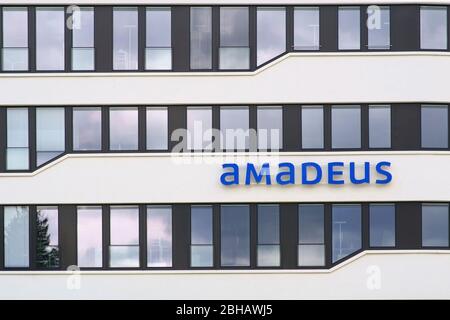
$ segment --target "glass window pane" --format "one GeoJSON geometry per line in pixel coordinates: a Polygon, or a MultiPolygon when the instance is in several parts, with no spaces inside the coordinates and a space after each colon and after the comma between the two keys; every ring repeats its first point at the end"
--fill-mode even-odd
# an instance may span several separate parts
{"type": "Polygon", "coordinates": [[[319,149],[324,148],[324,115],[322,106],[302,106],[301,116],[302,136],[302,148],[307,149],[319,149]]]}
{"type": "Polygon", "coordinates": [[[332,259],[333,263],[361,249],[361,205],[332,205],[332,259]]]}
{"type": "Polygon", "coordinates": [[[258,245],[257,250],[257,266],[260,267],[275,267],[280,266],[280,246],[278,245],[258,245]]]}
{"type": "Polygon", "coordinates": [[[123,207],[125,206],[111,206],[110,211],[110,245],[139,245],[139,210],[137,206],[123,207]]]}
{"type": "Polygon", "coordinates": [[[212,11],[211,7],[191,7],[190,19],[190,61],[191,69],[212,69],[212,11]]]}
{"type": "Polygon", "coordinates": [[[379,10],[375,12],[368,11],[370,19],[367,24],[368,30],[368,49],[390,49],[390,8],[387,6],[378,6],[379,10]],[[376,23],[368,23],[373,20],[376,23]]]}
{"type": "Polygon", "coordinates": [[[153,108],[147,108],[146,112],[147,138],[147,150],[168,150],[168,113],[167,108],[153,108]]]}
{"type": "Polygon", "coordinates": [[[220,7],[220,46],[231,47],[248,47],[249,43],[249,15],[247,7],[220,7]]]}
{"type": "Polygon", "coordinates": [[[8,148],[25,147],[29,147],[28,140],[28,108],[7,108],[7,144],[8,148]]]}
{"type": "Polygon", "coordinates": [[[371,204],[370,207],[370,246],[375,247],[391,247],[395,246],[395,206],[388,204],[371,204]]]}
{"type": "Polygon", "coordinates": [[[427,247],[447,247],[449,244],[449,208],[447,204],[423,204],[422,207],[422,246],[427,247]]]}
{"type": "Polygon", "coordinates": [[[4,206],[4,257],[5,267],[29,267],[29,208],[24,206],[4,206]]]}
{"type": "Polygon", "coordinates": [[[221,208],[221,266],[250,266],[250,232],[249,209],[248,205],[223,205],[221,208]]]}
{"type": "Polygon", "coordinates": [[[274,7],[257,7],[257,64],[260,65],[286,51],[286,10],[282,7],[278,8],[274,7]]]}
{"type": "Polygon", "coordinates": [[[238,47],[234,48],[230,47],[219,48],[219,56],[220,54],[219,63],[219,68],[224,70],[229,69],[249,69],[249,56],[250,50],[246,47],[238,47]]]}
{"type": "Polygon", "coordinates": [[[59,251],[58,244],[59,246],[58,223],[58,207],[37,207],[37,218],[36,227],[37,231],[36,234],[37,237],[36,242],[36,263],[38,268],[57,268],[59,265],[59,251]]]}
{"type": "Polygon", "coordinates": [[[92,108],[85,107],[87,108],[73,108],[73,146],[74,150],[101,150],[101,108],[98,107],[92,108]]]}
{"type": "Polygon", "coordinates": [[[187,107],[187,128],[188,132],[187,141],[187,145],[189,150],[212,150],[212,107],[187,107]]]}
{"type": "Polygon", "coordinates": [[[339,50],[360,50],[360,7],[339,7],[338,14],[338,43],[339,50]]]}
{"type": "Polygon", "coordinates": [[[213,246],[211,245],[195,245],[191,246],[191,266],[194,267],[212,267],[213,265],[213,246]]]}
{"type": "Polygon", "coordinates": [[[258,244],[266,244],[264,245],[273,244],[279,244],[280,240],[279,229],[279,205],[258,205],[258,244]]]}
{"type": "Polygon", "coordinates": [[[430,105],[423,105],[421,109],[421,135],[422,147],[433,148],[448,148],[448,106],[430,105]]]}
{"type": "Polygon", "coordinates": [[[3,7],[3,47],[24,48],[28,47],[28,11],[27,7],[3,7]]]}
{"type": "Polygon", "coordinates": [[[211,206],[191,206],[191,244],[197,245],[201,245],[212,244],[212,216],[213,212],[211,206]]]}
{"type": "Polygon", "coordinates": [[[171,48],[146,48],[146,70],[171,70],[172,66],[172,52],[171,48]]]}
{"type": "Polygon", "coordinates": [[[324,206],[317,204],[305,204],[303,205],[299,205],[299,244],[322,244],[324,241],[324,206]]]}
{"type": "Polygon", "coordinates": [[[129,107],[130,108],[110,108],[110,150],[138,150],[138,109],[129,107]]]}
{"type": "Polygon", "coordinates": [[[148,267],[172,267],[172,210],[170,206],[147,206],[147,251],[148,267]]]}
{"type": "Polygon", "coordinates": [[[74,20],[72,35],[73,47],[85,48],[89,48],[94,47],[94,8],[90,7],[81,7],[78,12],[73,15],[80,18],[74,20]]]}
{"type": "Polygon", "coordinates": [[[420,11],[420,35],[421,49],[447,49],[447,7],[429,6],[421,6],[420,11]]]}
{"type": "Polygon", "coordinates": [[[316,245],[310,244],[302,245],[301,243],[298,247],[298,262],[299,266],[307,267],[308,266],[325,266],[325,245],[316,245]]]}
{"type": "Polygon", "coordinates": [[[78,266],[83,267],[102,267],[102,207],[77,207],[77,238],[78,266]]]}
{"type": "Polygon", "coordinates": [[[75,48],[73,49],[72,50],[72,70],[81,71],[87,71],[94,70],[95,68],[95,52],[94,48],[75,48]]]}
{"type": "Polygon", "coordinates": [[[65,123],[64,108],[50,107],[52,108],[36,108],[36,126],[37,134],[36,132],[37,150],[37,164],[38,166],[50,160],[65,151],[65,123]]]}
{"type": "Polygon", "coordinates": [[[113,12],[113,54],[114,58],[113,60],[114,70],[138,70],[138,12],[136,7],[114,7],[113,12]]]}
{"type": "Polygon", "coordinates": [[[29,168],[29,149],[27,148],[7,148],[7,170],[28,170],[29,168]]]}
{"type": "Polygon", "coordinates": [[[115,268],[135,268],[139,267],[139,246],[110,246],[110,267],[115,268]]]}
{"type": "Polygon", "coordinates": [[[244,150],[249,148],[249,111],[248,107],[221,107],[220,112],[220,119],[221,137],[222,135],[221,144],[221,150],[244,150]]]}
{"type": "Polygon", "coordinates": [[[64,70],[65,66],[65,57],[64,30],[65,26],[64,7],[38,7],[36,10],[36,66],[37,70],[64,70]]]}
{"type": "Polygon", "coordinates": [[[369,148],[391,148],[391,111],[390,106],[369,106],[369,148]]]}
{"type": "Polygon", "coordinates": [[[319,16],[319,7],[295,7],[294,10],[294,46],[295,50],[319,50],[320,29],[319,16]]]}
{"type": "Polygon", "coordinates": [[[274,107],[258,107],[257,112],[257,120],[258,148],[261,150],[270,150],[277,151],[282,149],[283,145],[283,122],[282,107],[272,106],[274,107]]]}
{"type": "Polygon", "coordinates": [[[152,7],[146,8],[146,47],[171,47],[171,7],[164,8],[152,7]]]}
{"type": "Polygon", "coordinates": [[[361,121],[360,106],[332,106],[332,148],[361,148],[361,121]]]}
{"type": "Polygon", "coordinates": [[[3,63],[2,66],[4,71],[24,71],[28,70],[28,48],[3,48],[2,55],[2,59],[3,63]]]}

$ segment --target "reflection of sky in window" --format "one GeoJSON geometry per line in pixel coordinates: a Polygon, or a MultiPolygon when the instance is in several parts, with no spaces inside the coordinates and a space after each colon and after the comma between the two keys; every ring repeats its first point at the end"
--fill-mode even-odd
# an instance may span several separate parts
{"type": "Polygon", "coordinates": [[[73,128],[74,150],[101,150],[101,108],[75,108],[73,111],[73,128]]]}
{"type": "Polygon", "coordinates": [[[49,220],[48,221],[48,229],[47,233],[49,237],[49,245],[52,246],[58,246],[59,241],[58,230],[58,208],[56,207],[39,207],[37,208],[38,214],[38,218],[41,222],[45,219],[49,220]]]}
{"type": "Polygon", "coordinates": [[[191,211],[191,244],[198,245],[212,244],[212,206],[192,206],[191,211]]]}
{"type": "Polygon", "coordinates": [[[299,7],[294,9],[294,45],[295,49],[300,50],[319,50],[319,7],[299,7]]]}
{"type": "Polygon", "coordinates": [[[247,47],[249,43],[248,9],[247,7],[220,7],[220,46],[228,46],[233,47],[240,46],[247,47]]]}
{"type": "Polygon", "coordinates": [[[449,237],[449,209],[448,205],[435,204],[424,204],[422,207],[422,246],[448,246],[449,242],[448,235],[449,237]]]}
{"type": "MultiPolygon", "coordinates": [[[[379,28],[372,27],[368,29],[368,49],[390,49],[390,11],[389,7],[378,7],[380,8],[379,12],[379,16],[380,20],[379,28]]],[[[376,15],[378,13],[373,13],[376,15]]]]}
{"type": "Polygon", "coordinates": [[[385,246],[395,246],[395,206],[386,204],[377,204],[375,205],[370,205],[370,246],[380,247],[385,246]]]}
{"type": "Polygon", "coordinates": [[[421,109],[421,139],[422,147],[435,148],[448,148],[448,107],[436,105],[437,106],[428,105],[424,105],[421,109]]]}
{"type": "Polygon", "coordinates": [[[60,7],[56,8],[36,8],[36,68],[39,70],[64,70],[65,65],[64,58],[64,50],[65,46],[64,41],[64,8],[60,7]]]}
{"type": "Polygon", "coordinates": [[[360,11],[359,7],[339,7],[338,18],[338,34],[339,50],[356,50],[360,49],[360,11]]]}
{"type": "Polygon", "coordinates": [[[137,108],[131,108],[121,109],[111,108],[110,111],[110,146],[111,150],[136,150],[138,147],[138,112],[137,108]]]}
{"type": "Polygon", "coordinates": [[[284,8],[257,8],[257,64],[259,65],[273,58],[282,53],[286,50],[286,12],[284,8]]]}
{"type": "Polygon", "coordinates": [[[4,206],[4,227],[5,267],[28,267],[29,263],[29,208],[24,206],[4,206]]]}
{"type": "Polygon", "coordinates": [[[102,212],[101,207],[95,207],[93,208],[78,208],[77,238],[78,240],[77,246],[78,254],[78,265],[82,267],[102,267],[102,212]]]}
{"type": "Polygon", "coordinates": [[[220,125],[222,137],[221,142],[221,148],[228,150],[239,149],[243,149],[248,148],[249,144],[248,132],[249,126],[249,111],[248,107],[221,107],[220,112],[220,125]]]}
{"type": "Polygon", "coordinates": [[[28,47],[28,13],[27,8],[13,8],[3,7],[3,47],[28,47]]]}
{"type": "Polygon", "coordinates": [[[187,143],[188,149],[201,150],[206,149],[207,147],[211,148],[212,136],[212,111],[211,107],[187,107],[187,131],[188,129],[187,143]]]}
{"type": "Polygon", "coordinates": [[[118,207],[112,206],[110,210],[111,218],[110,216],[111,237],[110,241],[111,245],[139,245],[138,233],[139,235],[139,212],[138,207],[118,207]]]}
{"type": "Polygon", "coordinates": [[[171,47],[171,8],[155,8],[147,8],[146,15],[146,47],[171,47]]]}
{"type": "Polygon", "coordinates": [[[421,49],[447,49],[447,7],[439,7],[421,6],[420,13],[420,29],[421,49]]]}
{"type": "Polygon", "coordinates": [[[361,123],[360,106],[332,106],[332,148],[361,148],[361,123]]]}
{"type": "Polygon", "coordinates": [[[258,244],[279,244],[279,205],[258,205],[258,244]]]}
{"type": "Polygon", "coordinates": [[[361,209],[360,205],[333,205],[332,212],[332,240],[333,244],[332,249],[333,263],[353,253],[361,248],[361,209]]]}
{"type": "Polygon", "coordinates": [[[168,145],[168,113],[167,108],[160,108],[148,107],[146,113],[146,120],[147,130],[146,134],[147,138],[147,149],[152,150],[163,150],[167,149],[168,145]]]}
{"type": "Polygon", "coordinates": [[[93,8],[80,8],[79,17],[80,17],[78,25],[74,25],[73,34],[73,47],[94,47],[94,12],[93,8]]]}
{"type": "Polygon", "coordinates": [[[264,150],[278,150],[282,149],[283,142],[282,139],[283,134],[282,133],[283,120],[282,117],[282,107],[272,106],[274,107],[258,107],[257,114],[258,144],[258,148],[264,150]]]}
{"type": "Polygon", "coordinates": [[[212,11],[211,7],[191,7],[191,18],[190,33],[191,37],[190,46],[191,52],[190,56],[192,69],[210,69],[212,64],[212,11]]]}
{"type": "Polygon", "coordinates": [[[323,148],[324,144],[324,125],[323,106],[302,106],[301,120],[302,122],[302,148],[323,148]]]}
{"type": "Polygon", "coordinates": [[[172,214],[171,207],[157,206],[149,206],[147,209],[147,251],[148,266],[153,267],[167,267],[172,265],[172,214]]]}
{"type": "Polygon", "coordinates": [[[225,205],[221,207],[221,266],[248,266],[250,263],[250,250],[249,207],[242,205],[225,205]]]}
{"type": "Polygon", "coordinates": [[[138,15],[137,8],[134,7],[130,8],[120,8],[114,7],[113,40],[114,70],[136,70],[138,67],[138,29],[137,25],[138,21],[138,15]]]}
{"type": "Polygon", "coordinates": [[[308,205],[299,205],[299,244],[320,244],[324,242],[324,205],[316,205],[314,204],[308,205]]]}

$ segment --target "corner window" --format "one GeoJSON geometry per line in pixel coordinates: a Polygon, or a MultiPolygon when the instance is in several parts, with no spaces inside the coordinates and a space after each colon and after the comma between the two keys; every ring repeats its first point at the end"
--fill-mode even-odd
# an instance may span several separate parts
{"type": "Polygon", "coordinates": [[[28,7],[3,7],[2,12],[3,37],[2,62],[2,71],[24,71],[28,70],[29,51],[28,46],[28,7]]]}
{"type": "Polygon", "coordinates": [[[219,68],[223,70],[230,69],[249,69],[250,65],[249,32],[249,12],[248,7],[220,7],[220,37],[219,60],[219,68]]]}
{"type": "Polygon", "coordinates": [[[190,65],[193,70],[203,69],[207,70],[212,68],[212,7],[191,7],[190,18],[190,65]]]}
{"type": "Polygon", "coordinates": [[[169,206],[147,206],[147,267],[172,267],[172,208],[169,206]]]}
{"type": "Polygon", "coordinates": [[[228,150],[232,151],[237,150],[244,150],[249,149],[249,111],[248,107],[220,107],[220,119],[221,141],[221,150],[228,150]]]}
{"type": "Polygon", "coordinates": [[[395,247],[395,205],[391,204],[370,204],[369,208],[370,244],[371,247],[395,247]]]}
{"type": "Polygon", "coordinates": [[[171,28],[171,8],[148,7],[146,10],[146,70],[172,70],[171,28]]]}
{"type": "Polygon", "coordinates": [[[333,263],[346,257],[361,249],[362,245],[361,224],[361,205],[342,204],[344,205],[332,205],[332,259],[333,263]]]}
{"type": "Polygon", "coordinates": [[[59,243],[58,220],[58,207],[55,206],[51,207],[37,207],[36,236],[36,266],[40,269],[53,269],[58,268],[60,259],[59,254],[59,243]]]}
{"type": "Polygon", "coordinates": [[[220,214],[221,218],[221,266],[229,267],[236,266],[250,266],[250,220],[249,205],[222,205],[220,214]]]}
{"type": "Polygon", "coordinates": [[[286,9],[283,7],[257,7],[257,64],[258,66],[286,51],[286,9]]]}
{"type": "Polygon", "coordinates": [[[110,267],[139,267],[139,208],[136,206],[125,207],[127,206],[110,206],[110,267]]]}
{"type": "Polygon", "coordinates": [[[74,21],[72,32],[72,70],[79,71],[87,71],[95,69],[95,59],[94,36],[94,7],[81,7],[78,13],[74,14],[74,18],[76,16],[80,17],[74,21]]]}
{"type": "Polygon", "coordinates": [[[213,213],[212,206],[191,206],[191,267],[213,267],[213,213]]]}
{"type": "Polygon", "coordinates": [[[280,266],[280,254],[279,209],[279,205],[258,205],[258,219],[257,217],[258,225],[257,264],[260,267],[275,267],[280,266]]]}
{"type": "Polygon", "coordinates": [[[324,115],[323,106],[302,106],[301,113],[301,126],[302,148],[305,149],[320,149],[324,148],[324,115]]]}
{"type": "Polygon", "coordinates": [[[360,106],[355,106],[351,105],[343,106],[332,106],[332,149],[347,148],[361,148],[361,113],[360,106]]]}
{"type": "Polygon", "coordinates": [[[422,247],[449,247],[449,208],[448,204],[422,204],[422,247]]]}
{"type": "Polygon", "coordinates": [[[79,267],[98,268],[102,267],[102,242],[103,244],[102,235],[102,207],[77,207],[77,264],[79,267]]]}
{"type": "Polygon", "coordinates": [[[168,150],[168,109],[165,107],[148,107],[146,111],[146,124],[147,150],[168,150]]]}
{"type": "Polygon", "coordinates": [[[204,150],[212,150],[212,107],[187,107],[187,129],[188,133],[187,140],[187,144],[188,150],[195,150],[199,151],[204,150]]]}
{"type": "Polygon", "coordinates": [[[422,105],[421,110],[421,139],[423,148],[448,148],[448,107],[439,105],[422,105]]]}
{"type": "Polygon", "coordinates": [[[4,262],[6,268],[24,268],[29,267],[29,207],[25,206],[4,206],[4,262]]]}
{"type": "Polygon", "coordinates": [[[65,12],[63,7],[38,7],[36,10],[36,69],[40,71],[48,71],[65,70],[65,38],[64,34],[65,26],[65,12]]]}
{"type": "Polygon", "coordinates": [[[441,50],[447,50],[447,7],[431,6],[420,6],[420,49],[441,50]]]}
{"type": "Polygon", "coordinates": [[[390,6],[369,6],[367,10],[367,22],[366,24],[368,32],[368,50],[383,50],[390,49],[390,6]]]}
{"type": "Polygon", "coordinates": [[[110,150],[138,150],[138,108],[126,107],[124,108],[110,108],[110,150]]]}
{"type": "Polygon", "coordinates": [[[28,108],[7,108],[7,139],[6,162],[6,166],[7,170],[29,170],[29,149],[28,108]]]}
{"type": "Polygon", "coordinates": [[[257,124],[258,146],[258,150],[265,150],[278,151],[282,149],[283,145],[283,114],[282,107],[274,106],[264,106],[257,108],[257,124]]]}
{"type": "Polygon", "coordinates": [[[360,50],[360,7],[338,7],[338,46],[339,50],[360,50]]]}
{"type": "Polygon", "coordinates": [[[319,50],[320,46],[320,34],[319,7],[294,7],[294,50],[319,50]]]}
{"type": "Polygon", "coordinates": [[[85,107],[81,108],[73,108],[73,149],[76,151],[101,150],[102,141],[101,132],[101,107],[95,107],[91,108],[89,107],[85,107]]]}
{"type": "Polygon", "coordinates": [[[299,205],[298,210],[299,223],[298,226],[298,266],[325,266],[324,221],[324,206],[320,204],[306,204],[304,205],[299,205]]]}
{"type": "Polygon", "coordinates": [[[386,105],[369,105],[369,148],[391,148],[391,110],[390,106],[386,105]]]}
{"type": "Polygon", "coordinates": [[[113,7],[113,70],[138,70],[138,11],[136,7],[113,7]]]}
{"type": "Polygon", "coordinates": [[[65,115],[64,108],[51,107],[49,108],[36,108],[36,140],[37,162],[37,167],[53,159],[65,151],[65,115]]]}

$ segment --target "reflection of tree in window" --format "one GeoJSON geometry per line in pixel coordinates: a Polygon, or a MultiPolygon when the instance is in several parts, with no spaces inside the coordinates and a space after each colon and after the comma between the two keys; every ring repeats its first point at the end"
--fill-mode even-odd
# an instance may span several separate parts
{"type": "Polygon", "coordinates": [[[38,210],[37,215],[37,234],[36,247],[37,245],[36,263],[38,268],[54,268],[59,266],[59,250],[58,246],[52,245],[51,240],[50,225],[49,218],[43,210],[38,210]]]}

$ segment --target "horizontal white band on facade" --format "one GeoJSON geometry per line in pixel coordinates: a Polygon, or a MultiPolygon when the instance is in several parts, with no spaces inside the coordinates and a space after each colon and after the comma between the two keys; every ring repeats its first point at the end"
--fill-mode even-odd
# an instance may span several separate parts
{"type": "Polygon", "coordinates": [[[172,271],[168,272],[158,271],[88,271],[71,273],[62,271],[36,272],[0,272],[0,299],[96,299],[277,299],[396,299],[418,299],[422,298],[433,299],[450,299],[450,288],[448,284],[450,280],[450,251],[418,251],[412,250],[403,252],[374,251],[363,253],[346,262],[345,266],[332,271],[308,272],[299,270],[293,271],[249,271],[245,270],[225,271],[172,271]]]}
{"type": "Polygon", "coordinates": [[[347,53],[289,53],[254,72],[192,72],[180,73],[176,72],[156,73],[146,72],[104,73],[60,73],[0,74],[0,86],[2,90],[0,97],[0,105],[14,106],[63,105],[156,105],[224,104],[343,103],[420,102],[448,103],[450,99],[450,90],[446,87],[450,80],[450,52],[361,52],[347,53]]]}
{"type": "Polygon", "coordinates": [[[448,202],[450,198],[448,183],[450,176],[449,166],[450,152],[429,152],[425,151],[407,152],[335,152],[263,154],[229,154],[224,159],[222,154],[189,155],[159,154],[69,154],[33,173],[4,173],[0,175],[0,204],[100,204],[173,203],[272,203],[295,202],[356,202],[439,201],[448,202]],[[298,184],[289,186],[271,185],[255,185],[223,186],[220,182],[220,176],[223,172],[222,164],[228,162],[260,164],[265,161],[275,165],[281,162],[290,162],[298,165],[311,160],[323,166],[328,162],[341,161],[347,164],[352,161],[359,165],[367,161],[373,163],[384,161],[391,162],[390,171],[393,177],[392,182],[386,185],[369,184],[359,185],[331,185],[324,183],[312,186],[298,184]]]}

